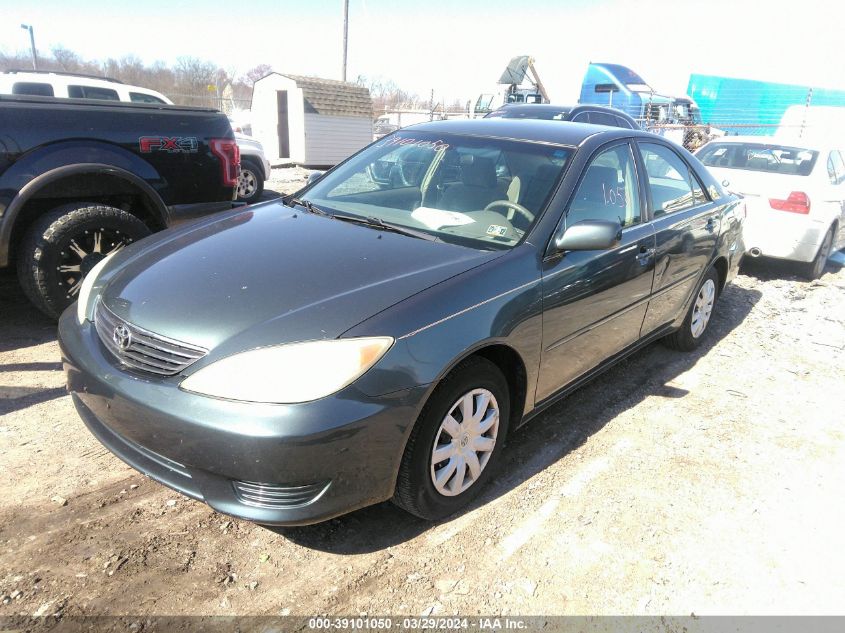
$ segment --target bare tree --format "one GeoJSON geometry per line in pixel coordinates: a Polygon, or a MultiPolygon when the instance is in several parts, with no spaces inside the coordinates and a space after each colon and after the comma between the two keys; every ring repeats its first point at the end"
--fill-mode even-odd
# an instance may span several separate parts
{"type": "Polygon", "coordinates": [[[240,78],[240,82],[251,88],[255,83],[258,80],[266,76],[272,72],[272,67],[267,64],[260,64],[249,70],[240,78]]]}

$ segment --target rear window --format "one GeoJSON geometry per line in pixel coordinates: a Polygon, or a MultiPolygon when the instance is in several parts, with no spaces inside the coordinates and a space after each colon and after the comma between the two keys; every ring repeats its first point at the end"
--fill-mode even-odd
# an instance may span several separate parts
{"type": "Polygon", "coordinates": [[[136,92],[130,92],[129,95],[132,102],[143,103],[162,104],[166,102],[159,98],[149,94],[140,93],[136,92]]]}
{"type": "Polygon", "coordinates": [[[33,82],[17,82],[13,84],[12,90],[12,94],[23,95],[53,97],[54,93],[53,86],[47,83],[33,82]]]}
{"type": "Polygon", "coordinates": [[[612,127],[617,127],[617,118],[611,114],[595,111],[589,113],[589,119],[592,124],[609,126],[612,127]]]}
{"type": "Polygon", "coordinates": [[[99,87],[75,85],[68,85],[68,96],[72,98],[108,100],[120,101],[119,96],[115,90],[99,87]]]}
{"type": "Polygon", "coordinates": [[[738,169],[805,176],[810,174],[818,157],[818,152],[804,148],[782,145],[758,143],[710,143],[701,149],[697,156],[706,166],[738,169]]]}

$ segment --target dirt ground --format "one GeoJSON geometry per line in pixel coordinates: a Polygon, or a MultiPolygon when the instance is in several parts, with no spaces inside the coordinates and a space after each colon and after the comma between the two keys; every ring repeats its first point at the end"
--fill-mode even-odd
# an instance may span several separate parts
{"type": "MultiPolygon", "coordinates": [[[[468,511],[436,526],[416,519],[385,503],[312,527],[272,530],[222,516],[147,479],[115,458],[86,431],[65,392],[54,325],[27,305],[8,270],[0,275],[0,615],[347,614],[499,614],[842,614],[845,603],[845,427],[842,415],[845,402],[845,259],[838,255],[819,282],[797,280],[786,266],[753,262],[719,300],[706,344],[694,354],[680,354],[655,344],[636,354],[517,432],[506,449],[503,473],[468,511]]],[[[285,170],[268,187],[285,192],[301,184],[302,172],[285,170]]]]}

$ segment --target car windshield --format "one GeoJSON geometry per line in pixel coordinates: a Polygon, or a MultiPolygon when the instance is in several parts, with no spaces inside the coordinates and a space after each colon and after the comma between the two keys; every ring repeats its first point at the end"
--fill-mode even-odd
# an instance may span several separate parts
{"type": "Polygon", "coordinates": [[[727,168],[806,176],[810,174],[818,156],[819,152],[797,147],[759,143],[710,143],[701,149],[697,156],[706,166],[727,168]]]}
{"type": "Polygon", "coordinates": [[[547,204],[552,192],[573,152],[572,148],[536,143],[446,134],[434,134],[408,129],[391,134],[328,173],[311,187],[302,198],[329,214],[369,219],[426,233],[437,239],[481,249],[506,249],[518,244],[547,204]]]}

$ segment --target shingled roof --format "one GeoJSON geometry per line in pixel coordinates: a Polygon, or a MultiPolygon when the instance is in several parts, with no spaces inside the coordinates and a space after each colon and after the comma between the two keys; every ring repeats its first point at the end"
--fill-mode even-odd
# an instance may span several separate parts
{"type": "Polygon", "coordinates": [[[305,112],[333,116],[362,117],[373,118],[373,104],[368,89],[353,83],[342,81],[303,76],[283,74],[283,76],[295,81],[298,87],[302,89],[305,103],[305,112]]]}

